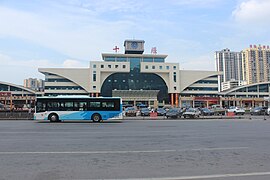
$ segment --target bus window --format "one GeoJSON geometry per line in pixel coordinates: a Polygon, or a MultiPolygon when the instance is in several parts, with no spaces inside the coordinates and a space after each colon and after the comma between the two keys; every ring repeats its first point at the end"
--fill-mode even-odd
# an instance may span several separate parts
{"type": "Polygon", "coordinates": [[[47,105],[47,111],[53,111],[58,110],[58,103],[56,102],[48,102],[47,105]]]}
{"type": "Polygon", "coordinates": [[[58,110],[61,111],[65,111],[64,102],[58,102],[58,106],[57,104],[58,108],[58,110]]]}
{"type": "Polygon", "coordinates": [[[114,108],[115,104],[114,106],[114,102],[108,101],[110,102],[102,102],[102,107],[105,108],[110,108],[108,109],[114,108]]]}
{"type": "Polygon", "coordinates": [[[74,110],[77,111],[83,111],[87,110],[87,102],[86,101],[84,102],[74,102],[74,110]]]}
{"type": "Polygon", "coordinates": [[[65,102],[65,110],[68,111],[73,111],[73,102],[65,102]]]}
{"type": "Polygon", "coordinates": [[[101,102],[89,102],[89,105],[90,109],[99,109],[101,106],[101,102]]]}
{"type": "Polygon", "coordinates": [[[36,111],[39,112],[45,112],[46,110],[46,102],[37,102],[36,111]]]}

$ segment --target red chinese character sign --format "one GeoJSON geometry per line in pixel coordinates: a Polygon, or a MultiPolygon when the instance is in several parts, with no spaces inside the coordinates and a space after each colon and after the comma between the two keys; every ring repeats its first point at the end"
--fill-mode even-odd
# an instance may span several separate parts
{"type": "Polygon", "coordinates": [[[151,54],[157,54],[157,48],[156,47],[152,47],[151,52],[151,54]]]}
{"type": "Polygon", "coordinates": [[[117,53],[119,51],[119,47],[116,46],[112,49],[117,53]]]}

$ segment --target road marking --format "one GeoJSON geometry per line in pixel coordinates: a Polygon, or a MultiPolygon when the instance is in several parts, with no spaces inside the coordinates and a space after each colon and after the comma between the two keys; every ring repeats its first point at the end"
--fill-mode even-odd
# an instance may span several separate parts
{"type": "MultiPolygon", "coordinates": [[[[50,131],[44,132],[38,131],[40,132],[30,131],[20,131],[14,132],[8,131],[6,132],[0,132],[0,134],[69,134],[72,132],[62,131],[50,131]]],[[[118,132],[112,131],[101,132],[99,131],[96,132],[92,131],[79,131],[77,132],[75,131],[71,133],[74,134],[74,133],[79,134],[85,134],[83,133],[92,134],[108,134],[112,133],[115,134],[122,133],[124,132],[116,131],[118,132]]],[[[163,131],[159,131],[156,130],[152,131],[147,131],[147,133],[167,133],[174,132],[172,133],[178,132],[179,134],[179,130],[173,130],[167,131],[169,130],[163,131]]],[[[197,132],[194,130],[190,130],[186,131],[181,131],[181,133],[192,133],[197,132]]],[[[145,134],[145,131],[131,131],[127,132],[130,134],[133,133],[140,134],[140,132],[144,132],[145,134]]]]}
{"type": "Polygon", "coordinates": [[[25,151],[19,152],[0,152],[0,155],[9,154],[49,154],[119,154],[138,153],[164,153],[175,152],[194,151],[210,151],[229,150],[235,150],[248,149],[248,147],[222,147],[218,148],[207,148],[189,149],[171,150],[153,150],[135,151],[66,151],[58,152],[60,151],[47,152],[35,151],[29,152],[25,151]]]}
{"type": "MultiPolygon", "coordinates": [[[[127,180],[189,180],[204,179],[221,178],[239,177],[257,176],[270,175],[270,172],[254,172],[252,173],[248,173],[230,174],[222,174],[210,175],[192,176],[187,176],[173,177],[155,178],[134,178],[124,179],[127,180]]],[[[116,180],[116,179],[102,179],[105,180],[116,180]]],[[[121,180],[122,179],[118,179],[117,180],[121,180]]]]}

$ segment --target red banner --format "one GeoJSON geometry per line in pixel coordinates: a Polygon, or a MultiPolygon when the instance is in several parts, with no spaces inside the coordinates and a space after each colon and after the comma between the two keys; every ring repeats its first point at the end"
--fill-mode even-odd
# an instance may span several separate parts
{"type": "Polygon", "coordinates": [[[195,97],[194,100],[197,101],[219,101],[219,97],[195,97]]]}
{"type": "Polygon", "coordinates": [[[11,96],[11,92],[0,92],[0,97],[7,97],[11,96]]]}

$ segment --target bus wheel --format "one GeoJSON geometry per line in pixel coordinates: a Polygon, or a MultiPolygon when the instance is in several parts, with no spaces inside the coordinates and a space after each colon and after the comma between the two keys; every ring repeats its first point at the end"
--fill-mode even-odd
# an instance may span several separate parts
{"type": "Polygon", "coordinates": [[[57,114],[50,114],[48,118],[50,121],[51,122],[58,122],[59,120],[59,118],[57,114]]]}
{"type": "Polygon", "coordinates": [[[98,114],[93,114],[91,120],[92,118],[93,122],[101,122],[101,116],[98,114]]]}

